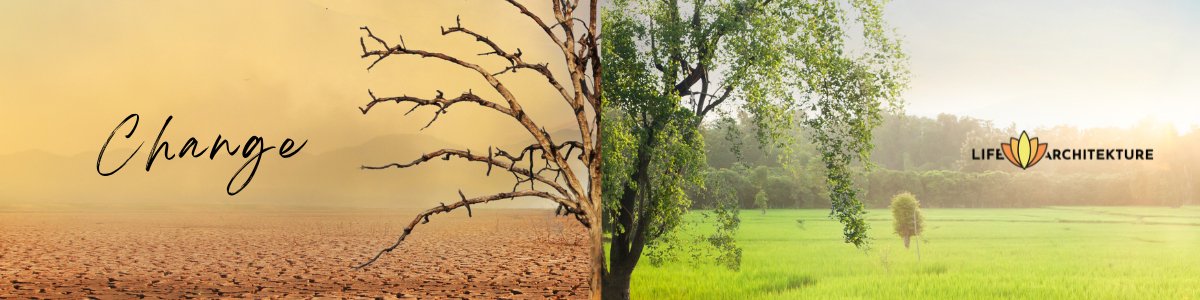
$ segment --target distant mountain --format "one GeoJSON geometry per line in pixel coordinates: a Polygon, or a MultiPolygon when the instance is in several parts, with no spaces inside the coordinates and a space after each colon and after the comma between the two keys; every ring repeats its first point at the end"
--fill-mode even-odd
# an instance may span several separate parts
{"type": "MultiPolygon", "coordinates": [[[[144,170],[148,147],[137,153],[122,170],[111,176],[101,176],[96,171],[96,153],[86,152],[70,156],[63,156],[41,151],[30,151],[0,155],[1,174],[10,180],[0,181],[0,211],[127,209],[309,209],[422,208],[459,199],[458,190],[469,196],[512,190],[513,176],[500,171],[485,177],[486,165],[455,159],[449,161],[435,160],[409,169],[361,170],[362,165],[380,165],[393,162],[408,162],[424,153],[443,148],[463,147],[428,135],[381,135],[358,145],[317,153],[302,152],[288,159],[281,159],[276,153],[266,152],[255,176],[245,190],[235,196],[228,196],[225,191],[231,177],[247,160],[239,156],[218,156],[210,161],[207,157],[166,160],[159,156],[148,173],[144,170]]],[[[488,207],[554,207],[548,201],[535,199],[495,204],[488,207]]],[[[110,149],[103,167],[109,169],[119,164],[116,159],[133,149],[110,149]]],[[[518,142],[508,147],[515,149],[528,143],[518,142]]]]}

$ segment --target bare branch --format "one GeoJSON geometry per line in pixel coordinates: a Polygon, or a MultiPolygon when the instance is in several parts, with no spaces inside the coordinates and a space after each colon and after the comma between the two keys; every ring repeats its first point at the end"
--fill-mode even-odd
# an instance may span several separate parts
{"type": "MultiPolygon", "coordinates": [[[[535,14],[530,11],[523,5],[519,3],[515,0],[505,0],[509,3],[520,10],[521,13],[526,16],[537,24],[547,35],[550,38],[554,41],[557,46],[565,52],[567,52],[564,45],[563,41],[557,35],[553,33],[552,29],[539,17],[535,14]]],[[[568,37],[569,40],[572,37],[568,37]]]]}
{"type": "MultiPolygon", "coordinates": [[[[531,152],[535,150],[543,150],[540,144],[531,144],[521,150],[517,156],[513,156],[504,150],[498,150],[496,155],[505,157],[511,160],[516,161],[524,160],[524,156],[526,152],[531,152]]],[[[582,149],[583,143],[576,141],[566,141],[556,146],[552,145],[551,151],[557,152],[563,149],[567,149],[569,154],[574,148],[582,149]]]]}
{"type": "Polygon", "coordinates": [[[568,103],[574,106],[573,98],[567,90],[558,82],[549,69],[547,64],[533,64],[527,63],[521,58],[522,54],[521,50],[518,48],[515,53],[510,53],[504,50],[496,43],[489,38],[462,26],[460,20],[455,26],[447,29],[443,27],[441,31],[443,35],[448,35],[452,33],[462,33],[474,37],[476,41],[483,43],[490,47],[493,51],[479,54],[482,55],[495,55],[506,59],[511,65],[500,72],[493,73],[493,75],[499,75],[510,71],[515,72],[519,69],[530,69],[537,72],[547,79],[550,84],[561,94],[568,103]]]}
{"type": "MultiPolygon", "coordinates": [[[[361,30],[365,30],[368,34],[368,36],[380,44],[384,48],[391,48],[386,41],[374,35],[368,27],[364,26],[365,27],[360,27],[361,30]]],[[[368,66],[367,70],[371,69],[378,63],[390,55],[390,51],[387,53],[380,55],[368,66]]],[[[364,39],[360,37],[360,44],[364,53],[363,58],[367,57],[366,53],[368,53],[367,47],[365,45],[364,39]]],[[[394,47],[400,49],[404,49],[404,46],[402,44],[394,47]]]]}
{"type": "Polygon", "coordinates": [[[454,104],[463,103],[475,103],[481,106],[489,108],[508,115],[513,115],[512,111],[508,108],[499,105],[493,102],[485,100],[472,93],[472,91],[468,91],[457,97],[450,99],[445,99],[442,91],[438,90],[438,95],[433,99],[426,99],[404,95],[405,96],[379,98],[375,96],[371,90],[367,90],[372,99],[363,107],[358,108],[363,114],[367,114],[375,105],[385,102],[393,102],[397,103],[410,102],[416,104],[405,113],[405,116],[422,106],[434,106],[438,108],[433,117],[422,129],[428,128],[441,115],[447,113],[447,109],[454,104]]]}
{"type": "Polygon", "coordinates": [[[708,113],[726,100],[731,94],[732,89],[733,91],[733,86],[726,86],[722,95],[712,102],[704,106],[702,110],[699,112],[699,116],[702,118],[708,113]]]}
{"type": "MultiPolygon", "coordinates": [[[[361,58],[377,57],[376,62],[393,54],[410,55],[418,55],[422,57],[430,57],[440,59],[477,72],[481,76],[508,102],[510,113],[539,143],[548,148],[552,142],[550,136],[540,131],[538,127],[534,122],[523,110],[513,94],[493,75],[478,65],[467,62],[455,57],[441,53],[406,48],[402,45],[397,45],[381,50],[370,50],[363,53],[361,58]]],[[[569,171],[571,167],[567,164],[563,158],[552,151],[553,161],[566,170],[565,174],[571,190],[576,193],[577,198],[585,195],[584,188],[575,174],[569,171]]],[[[380,44],[386,46],[386,42],[376,36],[366,27],[361,28],[366,31],[369,37],[375,40],[380,44]]],[[[577,113],[577,118],[581,114],[577,113]]]]}
{"type": "MultiPolygon", "coordinates": [[[[469,211],[469,205],[478,204],[507,199],[514,199],[517,197],[536,197],[548,199],[561,204],[565,204],[566,199],[555,196],[547,192],[532,190],[527,190],[512,192],[505,192],[473,198],[465,198],[460,189],[459,193],[462,200],[448,204],[442,203],[442,204],[419,213],[403,230],[396,241],[390,246],[380,251],[369,260],[353,268],[360,269],[370,265],[376,261],[384,254],[395,250],[411,233],[416,226],[427,222],[430,216],[441,213],[447,213],[459,208],[466,207],[469,211]]],[[[584,226],[590,228],[591,224],[581,220],[584,224],[584,226]]],[[[569,205],[564,205],[568,211],[572,209],[569,205]]],[[[573,213],[583,213],[580,211],[573,211],[573,213]]]]}
{"type": "Polygon", "coordinates": [[[587,22],[577,17],[570,17],[567,22],[556,23],[550,27],[552,29],[557,28],[561,26],[569,26],[569,23],[576,22],[580,23],[581,24],[586,27],[589,26],[587,22]]]}
{"type": "MultiPolygon", "coordinates": [[[[509,64],[497,72],[448,54],[408,48],[401,35],[398,44],[390,44],[365,27],[366,37],[360,38],[361,58],[372,60],[369,70],[388,57],[399,55],[412,55],[444,61],[477,72],[507,103],[487,101],[469,91],[449,100],[440,89],[433,99],[407,96],[378,98],[369,90],[371,101],[359,109],[365,115],[377,104],[384,102],[413,103],[406,115],[421,107],[430,106],[438,108],[424,128],[428,127],[452,105],[467,102],[489,108],[514,118],[537,142],[511,152],[490,146],[486,154],[473,154],[470,150],[443,149],[424,154],[409,163],[395,163],[379,166],[363,166],[364,169],[407,168],[438,158],[448,160],[455,156],[486,164],[485,176],[490,176],[493,168],[501,168],[516,178],[512,191],[469,199],[459,190],[460,201],[448,204],[444,203],[418,214],[393,244],[356,268],[363,268],[378,260],[383,254],[395,250],[407,237],[418,223],[430,222],[430,216],[466,207],[468,216],[473,216],[471,205],[520,197],[537,197],[551,200],[558,204],[556,215],[573,215],[579,222],[589,229],[592,240],[593,266],[596,271],[605,269],[600,225],[603,221],[601,211],[599,142],[601,69],[597,47],[598,37],[597,0],[589,1],[590,14],[587,21],[573,16],[579,1],[563,0],[550,0],[554,12],[553,27],[515,0],[505,0],[537,25],[560,48],[570,79],[560,82],[552,73],[548,63],[527,63],[520,48],[511,53],[486,36],[464,27],[459,17],[450,28],[441,27],[442,36],[459,33],[469,36],[491,49],[478,55],[503,57],[509,64]],[[572,108],[580,130],[580,140],[557,143],[544,127],[538,126],[524,110],[516,98],[496,76],[529,68],[540,74],[556,89],[572,108]],[[569,159],[579,159],[587,169],[586,186],[572,169],[569,159]],[[555,190],[537,191],[536,183],[544,184],[555,190]],[[577,24],[582,24],[585,32],[576,39],[577,24]],[[373,49],[366,45],[369,39],[382,48],[373,49]],[[527,181],[529,190],[519,190],[527,181]],[[589,105],[592,111],[590,117],[586,109],[589,105]]],[[[593,297],[599,295],[601,270],[592,276],[593,297]]]]}
{"type": "MultiPolygon", "coordinates": [[[[392,163],[376,166],[362,166],[361,169],[374,170],[393,168],[409,168],[434,159],[439,158],[447,159],[452,156],[455,156],[467,159],[468,161],[481,162],[489,164],[488,173],[490,175],[491,166],[500,167],[510,172],[524,176],[529,180],[537,180],[552,187],[563,196],[570,195],[567,190],[560,185],[557,181],[548,179],[539,175],[532,169],[521,168],[516,166],[516,162],[523,160],[513,158],[502,151],[497,149],[497,155],[492,155],[490,147],[489,154],[485,156],[473,154],[468,150],[464,151],[455,149],[441,149],[428,153],[424,154],[410,162],[406,163],[392,163]],[[495,158],[502,156],[507,158],[511,161],[507,162],[495,158]]],[[[519,180],[524,183],[523,179],[518,177],[519,180]]]]}

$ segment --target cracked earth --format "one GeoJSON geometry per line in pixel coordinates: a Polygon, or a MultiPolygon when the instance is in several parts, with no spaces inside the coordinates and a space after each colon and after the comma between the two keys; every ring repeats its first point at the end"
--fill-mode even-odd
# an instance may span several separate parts
{"type": "Polygon", "coordinates": [[[549,210],[477,210],[473,219],[462,213],[436,215],[430,223],[418,227],[403,245],[363,270],[354,270],[349,266],[362,262],[390,244],[416,212],[278,213],[178,213],[156,212],[134,213],[0,213],[0,298],[258,298],[291,298],[336,297],[389,299],[430,298],[536,299],[551,298],[581,299],[588,297],[589,255],[586,230],[570,217],[555,217],[549,210]]]}

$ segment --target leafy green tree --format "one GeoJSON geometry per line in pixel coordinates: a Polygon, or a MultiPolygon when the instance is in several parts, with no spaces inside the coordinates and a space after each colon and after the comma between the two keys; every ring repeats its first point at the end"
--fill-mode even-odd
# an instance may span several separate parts
{"type": "Polygon", "coordinates": [[[797,178],[790,176],[774,175],[769,177],[764,186],[763,190],[770,201],[772,207],[782,208],[787,207],[797,208],[800,207],[799,196],[800,185],[797,182],[797,178]]]}
{"type": "Polygon", "coordinates": [[[763,190],[759,190],[756,194],[754,200],[755,206],[761,210],[764,215],[766,214],[769,205],[767,193],[763,190]]]}
{"type": "Polygon", "coordinates": [[[604,298],[629,298],[629,278],[646,248],[663,245],[692,204],[685,192],[687,185],[701,184],[705,165],[704,140],[700,131],[709,117],[727,121],[731,112],[744,111],[760,144],[785,149],[794,141],[783,133],[797,124],[805,125],[825,167],[832,217],[844,224],[844,241],[861,247],[867,244],[865,212],[852,179],[854,161],[865,161],[871,150],[872,130],[880,123],[882,110],[895,105],[906,82],[905,56],[884,23],[882,2],[869,0],[836,1],[762,0],[614,0],[602,14],[603,111],[602,134],[605,232],[612,237],[604,277],[604,298]]]}
{"type": "Polygon", "coordinates": [[[893,215],[893,222],[895,233],[899,235],[904,241],[904,246],[908,248],[912,237],[920,235],[924,228],[924,218],[920,211],[920,204],[913,194],[905,192],[895,195],[892,199],[890,207],[893,215]]]}
{"type": "Polygon", "coordinates": [[[738,201],[732,198],[737,194],[730,190],[729,177],[707,176],[704,188],[715,198],[710,211],[704,214],[705,219],[716,226],[716,230],[705,238],[709,245],[713,245],[715,249],[714,259],[732,270],[739,270],[742,252],[734,237],[741,220],[738,215],[738,201]]]}

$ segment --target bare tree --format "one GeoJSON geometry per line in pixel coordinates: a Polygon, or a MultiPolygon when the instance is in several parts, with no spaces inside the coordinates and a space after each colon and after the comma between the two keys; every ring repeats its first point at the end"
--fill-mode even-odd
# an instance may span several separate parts
{"type": "Polygon", "coordinates": [[[465,35],[486,46],[490,50],[479,55],[484,58],[501,59],[508,64],[503,69],[491,70],[452,55],[408,47],[401,36],[397,43],[391,43],[376,35],[367,27],[361,27],[366,36],[361,38],[362,58],[372,59],[368,71],[386,58],[409,55],[442,60],[452,67],[462,68],[475,72],[503,98],[496,101],[483,98],[469,90],[449,99],[440,89],[432,99],[410,96],[378,97],[368,89],[371,101],[360,109],[364,115],[382,103],[412,104],[405,115],[423,107],[437,108],[425,127],[432,125],[449,107],[462,103],[474,104],[484,109],[506,116],[520,125],[537,142],[520,149],[501,149],[493,146],[481,153],[465,149],[441,149],[423,155],[411,161],[377,166],[362,166],[366,169],[407,168],[439,158],[446,160],[458,158],[487,165],[484,175],[491,175],[494,168],[515,176],[513,190],[471,197],[459,190],[459,199],[448,204],[444,203],[419,213],[404,229],[395,242],[355,268],[363,268],[378,260],[383,254],[396,250],[418,224],[427,223],[432,215],[463,209],[473,216],[471,206],[496,201],[527,197],[541,198],[558,204],[557,214],[571,215],[590,231],[592,263],[591,288],[593,298],[599,298],[600,279],[603,268],[600,168],[599,130],[601,98],[601,69],[597,44],[598,37],[597,0],[592,0],[577,13],[581,1],[550,0],[554,18],[544,19],[515,0],[505,1],[540,29],[560,50],[570,78],[565,85],[552,73],[548,63],[530,63],[523,58],[520,48],[503,47],[482,34],[463,26],[461,19],[456,19],[454,26],[441,28],[442,36],[465,35]],[[558,91],[569,106],[578,128],[580,140],[557,140],[523,110],[521,102],[504,84],[500,77],[521,70],[529,70],[546,79],[546,83],[558,91]],[[578,166],[584,167],[587,171],[576,172],[578,166]]]}

